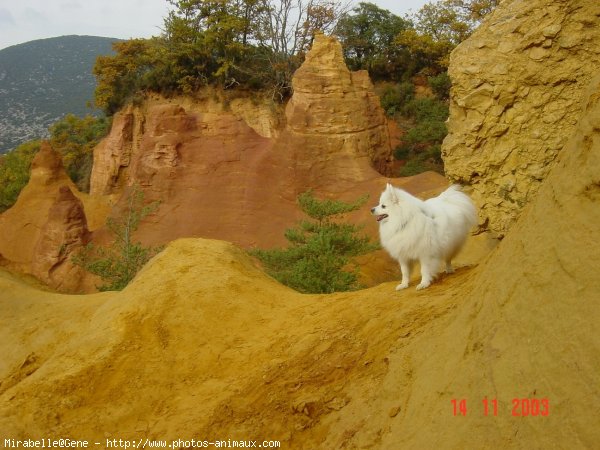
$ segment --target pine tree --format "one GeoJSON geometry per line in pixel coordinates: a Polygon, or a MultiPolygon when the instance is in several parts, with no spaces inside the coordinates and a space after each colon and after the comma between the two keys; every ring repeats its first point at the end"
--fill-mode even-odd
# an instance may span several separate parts
{"type": "Polygon", "coordinates": [[[291,246],[283,249],[257,250],[251,251],[263,264],[268,273],[283,284],[304,293],[328,293],[360,289],[358,281],[358,269],[352,258],[378,249],[378,245],[371,243],[368,237],[359,235],[360,227],[340,220],[344,214],[359,209],[367,200],[366,196],[351,203],[334,200],[317,200],[309,190],[298,197],[299,207],[313,220],[301,220],[296,227],[286,230],[285,235],[291,246]]]}
{"type": "Polygon", "coordinates": [[[124,215],[118,218],[108,218],[107,227],[116,238],[110,247],[101,247],[90,243],[72,258],[73,263],[82,267],[90,273],[100,276],[104,283],[97,288],[101,291],[122,290],[132,280],[140,269],[155,255],[161,251],[163,247],[147,247],[138,242],[133,242],[133,235],[142,220],[158,208],[158,203],[154,202],[148,205],[144,205],[144,192],[135,185],[127,200],[127,208],[124,215]]]}

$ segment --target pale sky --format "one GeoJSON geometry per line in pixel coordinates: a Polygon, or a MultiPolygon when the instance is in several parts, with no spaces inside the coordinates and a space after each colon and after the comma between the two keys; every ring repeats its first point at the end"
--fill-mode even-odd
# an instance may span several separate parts
{"type": "MultiPolygon", "coordinates": [[[[167,0],[0,0],[0,49],[33,40],[72,34],[111,37],[124,39],[135,38],[147,38],[161,33],[161,28],[169,5],[167,0]]],[[[371,2],[400,16],[410,12],[416,12],[428,0],[371,0],[371,2]]],[[[352,2],[358,4],[358,0],[352,2]]]]}

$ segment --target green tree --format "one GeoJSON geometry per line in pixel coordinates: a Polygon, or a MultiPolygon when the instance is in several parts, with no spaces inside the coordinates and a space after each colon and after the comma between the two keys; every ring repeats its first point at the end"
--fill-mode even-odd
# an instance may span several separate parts
{"type": "Polygon", "coordinates": [[[35,155],[39,151],[40,145],[40,140],[30,141],[20,145],[13,150],[3,155],[0,155],[0,213],[10,208],[16,201],[23,187],[28,183],[30,176],[30,169],[31,163],[35,155]]]}
{"type": "Polygon", "coordinates": [[[173,8],[164,22],[166,38],[172,45],[180,45],[187,46],[189,50],[194,50],[196,55],[205,63],[203,69],[206,75],[223,85],[239,82],[235,80],[236,72],[242,70],[246,54],[249,49],[249,40],[255,37],[256,29],[255,24],[262,10],[257,0],[169,0],[173,8]]]}
{"type": "Polygon", "coordinates": [[[403,176],[411,176],[428,170],[432,170],[443,173],[443,162],[441,158],[441,144],[447,133],[446,122],[449,113],[447,102],[437,98],[424,97],[422,98],[414,98],[401,107],[401,114],[404,122],[410,124],[405,134],[402,138],[402,143],[394,152],[396,159],[406,160],[406,164],[398,175],[403,176]]]}
{"type": "MultiPolygon", "coordinates": [[[[132,101],[136,95],[150,87],[151,83],[156,81],[154,72],[170,62],[167,57],[170,53],[161,51],[164,44],[162,39],[158,38],[151,39],[135,39],[113,43],[114,56],[101,56],[97,58],[93,71],[97,81],[95,92],[95,104],[104,111],[106,115],[111,116],[128,102],[132,101]]],[[[167,91],[168,86],[157,86],[156,91],[162,90],[167,91]]],[[[166,77],[172,84],[176,84],[175,77],[166,77]]]]}
{"type": "Polygon", "coordinates": [[[447,72],[443,72],[435,76],[428,77],[428,83],[430,87],[438,99],[445,101],[449,100],[450,95],[451,81],[449,76],[447,72]]]}
{"type": "Polygon", "coordinates": [[[50,143],[53,149],[61,154],[63,163],[68,174],[81,192],[89,192],[89,185],[93,162],[93,149],[108,132],[110,125],[110,120],[104,117],[98,118],[88,115],[82,118],[70,114],[50,127],[50,143]]]}
{"type": "Polygon", "coordinates": [[[471,35],[474,30],[478,27],[485,16],[495,9],[499,0],[442,0],[437,2],[426,3],[418,12],[415,19],[417,30],[422,34],[430,35],[437,41],[447,41],[454,45],[457,45],[471,35]]]}
{"type": "Polygon", "coordinates": [[[291,76],[300,64],[317,31],[330,32],[345,9],[345,3],[325,0],[167,0],[172,7],[164,22],[164,33],[161,37],[149,39],[137,39],[113,44],[116,55],[98,57],[94,68],[97,84],[94,103],[110,116],[127,104],[141,98],[150,90],[165,95],[178,94],[193,95],[201,86],[212,85],[228,89],[239,88],[270,93],[272,98],[283,101],[291,92],[291,76]]]}
{"type": "Polygon", "coordinates": [[[380,102],[383,109],[389,117],[394,117],[403,107],[405,105],[413,99],[415,94],[415,88],[413,83],[409,81],[390,86],[386,86],[380,95],[380,102]]]}
{"type": "Polygon", "coordinates": [[[410,61],[410,68],[409,73],[428,72],[426,73],[436,74],[447,70],[450,52],[456,47],[453,43],[444,39],[440,40],[428,34],[421,33],[415,29],[408,29],[399,33],[395,41],[398,46],[408,53],[407,59],[410,61]]]}
{"type": "Polygon", "coordinates": [[[437,74],[446,70],[448,66],[450,53],[457,45],[471,35],[486,15],[490,13],[497,6],[498,0],[441,0],[437,2],[426,3],[413,17],[414,28],[401,31],[396,38],[396,43],[410,54],[410,58],[414,65],[413,71],[417,72],[425,69],[432,74],[437,74]]]}
{"type": "Polygon", "coordinates": [[[140,269],[155,255],[161,251],[163,247],[147,247],[133,240],[133,235],[142,220],[158,208],[157,201],[148,205],[144,205],[144,192],[135,185],[127,197],[127,204],[124,214],[117,218],[108,218],[107,223],[107,228],[114,236],[114,241],[111,247],[101,247],[90,243],[72,258],[73,263],[82,267],[89,272],[99,276],[105,283],[97,287],[100,291],[121,290],[132,280],[140,269]]]}
{"type": "Polygon", "coordinates": [[[406,68],[406,61],[407,53],[395,43],[396,36],[403,31],[413,27],[410,22],[370,3],[361,2],[351,13],[344,14],[338,22],[335,32],[343,46],[346,62],[351,70],[363,69],[368,70],[371,76],[378,79],[400,79],[406,68]]]}
{"type": "Polygon", "coordinates": [[[376,244],[371,243],[368,237],[358,235],[360,228],[353,224],[345,223],[340,220],[344,214],[359,209],[367,200],[366,196],[350,203],[334,200],[320,200],[315,198],[310,190],[298,196],[298,203],[303,212],[313,220],[302,220],[296,227],[286,230],[285,235],[290,244],[286,249],[254,250],[250,253],[259,258],[268,273],[282,283],[304,293],[327,293],[351,290],[359,288],[357,267],[351,262],[351,258],[370,252],[378,248],[376,244]]]}

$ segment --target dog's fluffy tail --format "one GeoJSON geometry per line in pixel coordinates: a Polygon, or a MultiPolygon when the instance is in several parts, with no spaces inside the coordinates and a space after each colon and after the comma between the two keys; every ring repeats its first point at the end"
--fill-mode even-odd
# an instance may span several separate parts
{"type": "Polygon", "coordinates": [[[467,230],[477,224],[477,212],[474,204],[470,197],[462,191],[462,186],[457,184],[453,184],[444,191],[439,197],[440,200],[447,204],[453,205],[456,208],[455,211],[459,212],[464,225],[467,230]]]}

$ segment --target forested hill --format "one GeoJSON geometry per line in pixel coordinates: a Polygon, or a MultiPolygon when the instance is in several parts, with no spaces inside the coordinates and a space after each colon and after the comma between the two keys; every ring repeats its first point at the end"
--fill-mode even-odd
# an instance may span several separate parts
{"type": "Polygon", "coordinates": [[[4,153],[21,143],[47,135],[48,127],[68,113],[79,115],[94,113],[86,104],[92,101],[96,82],[91,70],[98,55],[112,54],[111,44],[117,39],[103,37],[72,35],[32,41],[0,50],[0,153],[4,153]]]}

